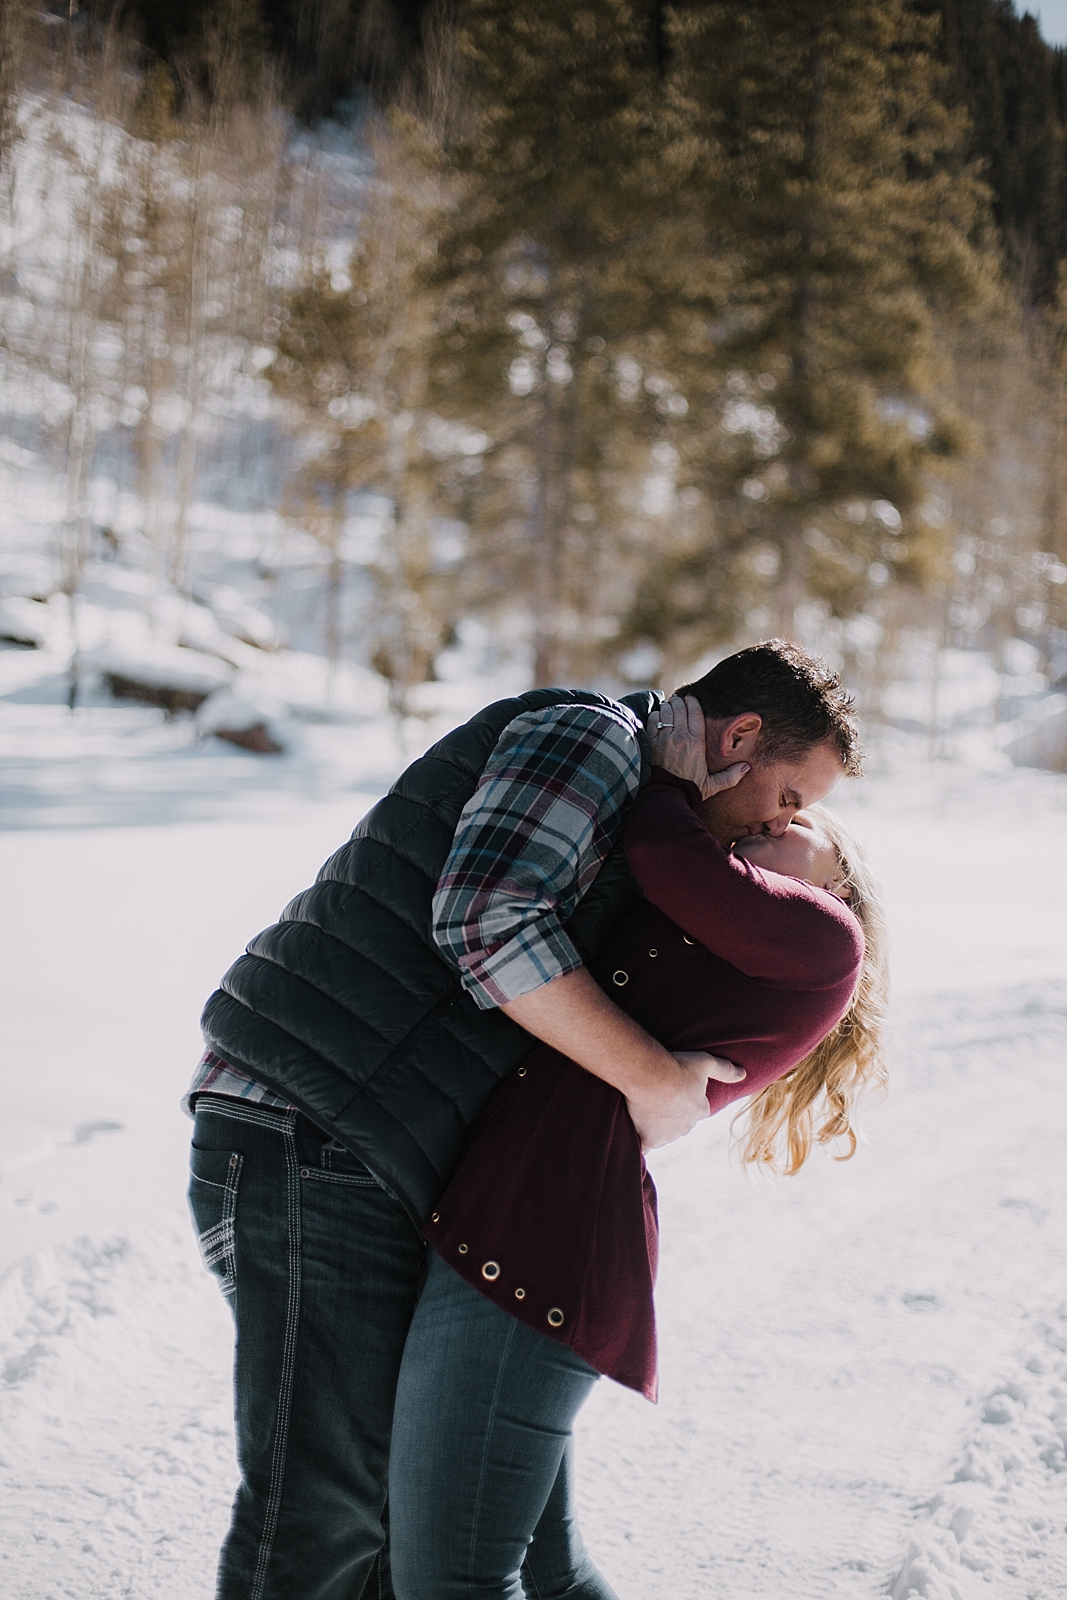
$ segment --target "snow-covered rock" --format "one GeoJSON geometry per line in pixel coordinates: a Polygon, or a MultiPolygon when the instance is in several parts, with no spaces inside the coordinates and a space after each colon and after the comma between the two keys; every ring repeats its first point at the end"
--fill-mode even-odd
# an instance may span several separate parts
{"type": "MultiPolygon", "coordinates": [[[[77,601],[79,631],[85,648],[133,648],[143,641],[151,647],[162,644],[183,646],[213,656],[235,668],[242,668],[264,645],[254,640],[255,648],[243,641],[237,627],[223,627],[210,606],[181,592],[152,573],[107,560],[88,563],[77,601]]],[[[257,612],[249,606],[246,633],[255,632],[257,612]]],[[[268,619],[261,618],[260,632],[265,639],[271,627],[268,619]]]]}
{"type": "Polygon", "coordinates": [[[195,711],[214,693],[227,685],[232,674],[223,664],[202,653],[184,647],[145,643],[138,650],[107,649],[95,652],[87,658],[87,664],[98,670],[114,697],[162,707],[167,712],[195,711]]]}
{"type": "Polygon", "coordinates": [[[48,606],[34,600],[17,596],[0,598],[0,641],[37,649],[47,649],[52,643],[55,630],[54,619],[48,606]]]}
{"type": "Polygon", "coordinates": [[[285,751],[287,742],[280,727],[287,710],[280,702],[267,698],[246,698],[227,689],[221,689],[204,701],[196,713],[196,727],[202,736],[214,736],[259,754],[277,754],[285,751]]]}
{"type": "Polygon", "coordinates": [[[197,597],[209,609],[218,626],[224,633],[245,644],[263,650],[275,650],[281,647],[282,641],[274,622],[263,612],[247,602],[238,589],[227,585],[217,585],[197,597]]]}
{"type": "MultiPolygon", "coordinates": [[[[0,576],[0,595],[7,597],[24,597],[43,601],[49,596],[55,585],[54,567],[44,550],[31,547],[20,549],[9,549],[5,551],[0,576]]],[[[7,489],[7,484],[3,484],[3,490],[7,489]]]]}

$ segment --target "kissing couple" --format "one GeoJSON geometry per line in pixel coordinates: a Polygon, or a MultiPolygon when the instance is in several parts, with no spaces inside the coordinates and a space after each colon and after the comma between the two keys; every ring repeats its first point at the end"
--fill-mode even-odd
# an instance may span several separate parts
{"type": "Polygon", "coordinates": [[[230,1302],[236,1323],[235,1402],[240,1482],[219,1564],[218,1600],[612,1600],[614,1592],[587,1555],[574,1510],[573,1422],[601,1374],[656,1399],[656,1194],[642,1153],[684,1136],[704,1118],[746,1099],[744,1160],[795,1173],[818,1141],[855,1149],[852,1112],[864,1085],[881,1078],[886,987],[883,909],[859,843],[821,800],[861,763],[853,706],[834,671],[796,645],[774,639],[738,652],[668,698],[543,689],[492,704],[414,761],[274,925],[255,937],[204,1008],[206,1051],[193,1079],[190,1203],[203,1256],[230,1302]]]}

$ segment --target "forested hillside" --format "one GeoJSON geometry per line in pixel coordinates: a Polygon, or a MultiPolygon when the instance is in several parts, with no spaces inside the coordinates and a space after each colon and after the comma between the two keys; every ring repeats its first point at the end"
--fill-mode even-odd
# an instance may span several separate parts
{"type": "MultiPolygon", "coordinates": [[[[955,93],[966,107],[972,126],[970,148],[984,161],[997,216],[1029,295],[1046,296],[1054,285],[1056,264],[1067,252],[1067,50],[1046,45],[1034,16],[1004,0],[915,0],[916,11],[940,19],[938,54],[951,68],[955,93]]],[[[407,78],[424,70],[428,35],[441,12],[426,0],[261,0],[247,11],[258,23],[248,31],[248,49],[269,52],[287,75],[305,116],[337,114],[361,88],[382,99],[394,95],[407,78]]],[[[132,8],[151,52],[169,61],[193,45],[218,0],[136,0],[132,8]]],[[[664,0],[649,0],[640,8],[653,57],[661,72],[669,65],[670,6],[664,0]]]]}
{"type": "Polygon", "coordinates": [[[1059,263],[1067,256],[1067,49],[1047,46],[1032,15],[1018,15],[1010,0],[948,0],[933,9],[942,21],[940,53],[951,69],[956,90],[971,121],[971,149],[979,156],[994,197],[995,216],[1020,295],[1028,303],[1049,298],[1055,291],[1059,263]]]}
{"type": "Polygon", "coordinates": [[[402,711],[457,640],[492,637],[538,680],[617,684],[675,677],[711,650],[774,631],[797,634],[840,658],[875,713],[906,663],[951,648],[989,651],[1006,680],[1067,672],[1067,197],[1064,155],[1064,57],[1004,0],[766,0],[754,5],[552,0],[531,9],[491,0],[436,7],[375,0],[222,0],[40,10],[31,0],[4,0],[0,41],[3,430],[22,460],[50,473],[56,505],[6,578],[10,638],[57,630],[69,612],[72,701],[104,638],[85,586],[102,561],[136,573],[151,638],[197,650],[244,605],[246,647],[286,644],[374,667],[402,711]]]}

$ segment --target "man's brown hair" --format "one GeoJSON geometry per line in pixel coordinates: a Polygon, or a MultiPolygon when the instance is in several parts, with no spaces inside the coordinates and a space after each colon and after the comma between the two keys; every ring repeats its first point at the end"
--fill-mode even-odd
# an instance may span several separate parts
{"type": "Polygon", "coordinates": [[[675,691],[696,696],[706,717],[717,720],[754,712],[763,719],[757,758],[764,763],[798,758],[814,747],[828,741],[838,750],[846,776],[859,776],[863,768],[854,700],[845,690],[837,673],[822,659],[789,642],[776,637],[740,651],[724,659],[698,680],[675,691]]]}

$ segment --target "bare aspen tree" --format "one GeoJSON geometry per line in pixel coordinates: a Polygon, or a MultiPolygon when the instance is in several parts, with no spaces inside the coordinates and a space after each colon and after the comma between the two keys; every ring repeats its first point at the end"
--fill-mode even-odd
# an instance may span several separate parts
{"type": "Polygon", "coordinates": [[[0,0],[0,191],[10,200],[12,155],[18,136],[19,95],[26,83],[26,71],[34,13],[31,0],[0,0]]]}
{"type": "Polygon", "coordinates": [[[106,310],[119,332],[122,349],[120,420],[131,431],[137,496],[140,502],[142,530],[157,578],[162,581],[167,562],[164,517],[167,436],[161,424],[163,409],[175,385],[170,303],[174,292],[175,214],[179,191],[179,170],[172,153],[181,131],[174,114],[174,85],[168,70],[158,65],[147,74],[131,112],[120,152],[124,181],[113,197],[102,247],[113,265],[106,310]]]}
{"type": "Polygon", "coordinates": [[[1067,676],[1067,263],[1060,262],[1055,296],[1041,317],[1040,350],[1043,387],[1047,402],[1045,416],[1047,470],[1041,514],[1039,566],[1046,590],[1046,623],[1044,635],[1046,668],[1058,681],[1067,676]]]}
{"type": "MultiPolygon", "coordinates": [[[[7,278],[9,266],[15,266],[18,250],[17,164],[25,126],[30,119],[30,102],[27,90],[33,44],[31,0],[0,0],[0,221],[7,234],[7,247],[0,255],[0,269],[7,278]]],[[[18,359],[18,339],[12,340],[8,317],[0,319],[0,351],[9,359],[18,359]]]]}
{"type": "Polygon", "coordinates": [[[46,199],[48,280],[37,299],[31,355],[40,370],[65,387],[67,406],[61,446],[67,500],[58,538],[59,589],[68,597],[71,617],[70,706],[76,703],[79,676],[78,597],[91,544],[90,483],[101,403],[113,372],[114,355],[105,343],[105,303],[112,267],[104,246],[113,193],[121,178],[120,146],[136,81],[129,69],[127,43],[116,25],[109,23],[69,41],[64,62],[64,81],[52,90],[48,112],[47,148],[54,162],[56,181],[46,199]]]}
{"type": "Polygon", "coordinates": [[[190,202],[186,211],[184,324],[175,330],[184,352],[183,423],[179,431],[175,475],[175,508],[170,551],[170,580],[180,586],[186,579],[189,514],[194,490],[199,449],[209,417],[209,401],[223,402],[227,376],[236,376],[244,349],[255,342],[266,315],[260,266],[266,247],[273,208],[273,178],[281,159],[282,128],[262,108],[238,103],[225,114],[208,116],[187,142],[190,202]]]}
{"type": "Polygon", "coordinates": [[[858,629],[836,631],[836,648],[853,650],[848,663],[866,715],[876,721],[882,716],[885,695],[896,678],[926,683],[925,729],[931,754],[949,754],[959,713],[951,710],[946,697],[945,650],[984,651],[996,669],[998,688],[987,710],[993,726],[1013,713],[1013,684],[1034,682],[1018,668],[1027,658],[1018,641],[1034,648],[1034,659],[1054,675],[1067,665],[1067,634],[1061,633],[1067,584],[1062,528],[1056,518],[1064,452],[1062,378],[1056,379],[1057,342],[1055,309],[1026,313],[1013,306],[1006,290],[998,314],[943,333],[947,375],[943,401],[954,408],[966,426],[967,454],[927,479],[914,513],[916,522],[945,552],[925,591],[887,583],[867,601],[858,629]]]}
{"type": "Polygon", "coordinates": [[[955,534],[951,576],[943,591],[944,612],[939,624],[945,643],[984,646],[992,655],[1002,682],[993,717],[1001,716],[1008,641],[1022,639],[1046,656],[1050,611],[1067,570],[1055,553],[1063,533],[1055,525],[1063,439],[1057,397],[1054,324],[1043,315],[1020,314],[999,329],[974,328],[956,359],[960,403],[975,430],[977,446],[969,463],[946,479],[927,506],[951,516],[955,534]]]}
{"type": "Polygon", "coordinates": [[[181,589],[187,587],[189,518],[196,487],[202,442],[215,418],[230,414],[250,353],[263,339],[269,290],[263,268],[278,200],[285,126],[267,95],[254,104],[234,98],[225,107],[206,102],[190,84],[179,101],[171,74],[159,66],[147,75],[129,120],[121,152],[124,183],[114,197],[104,248],[114,266],[108,310],[121,331],[124,371],[123,417],[132,430],[144,530],[159,578],[181,589]]]}
{"type": "Polygon", "coordinates": [[[367,567],[373,590],[364,642],[368,656],[389,683],[393,708],[402,715],[412,687],[429,676],[448,627],[454,558],[441,525],[451,508],[447,487],[477,465],[485,440],[469,427],[448,427],[429,408],[426,360],[438,302],[424,282],[443,182],[431,142],[413,118],[399,114],[366,130],[374,176],[360,220],[359,238],[343,270],[329,265],[321,246],[308,280],[288,296],[270,377],[276,391],[287,403],[305,460],[289,486],[289,514],[319,540],[327,557],[326,649],[333,662],[340,654],[339,608],[345,565],[341,551],[352,492],[372,491],[386,507],[380,541],[367,567]]]}
{"type": "Polygon", "coordinates": [[[116,23],[83,28],[70,21],[38,64],[32,98],[36,110],[32,143],[19,167],[12,200],[20,271],[18,292],[4,321],[6,362],[37,390],[40,415],[51,417],[65,481],[65,511],[57,531],[57,589],[69,597],[72,629],[70,701],[78,688],[77,600],[91,547],[90,485],[102,436],[129,429],[149,567],[160,585],[187,585],[189,516],[197,481],[201,443],[209,429],[240,411],[262,345],[270,288],[264,268],[284,175],[283,154],[287,131],[264,70],[254,81],[228,35],[203,53],[214,99],[192,77],[181,96],[170,71],[161,65],[145,73],[116,23]]]}
{"type": "Polygon", "coordinates": [[[169,578],[180,587],[186,579],[189,514],[195,486],[199,451],[211,401],[218,407],[225,401],[220,391],[238,372],[240,348],[258,342],[267,311],[262,265],[266,253],[284,147],[285,128],[267,66],[248,49],[248,35],[255,32],[254,9],[242,0],[233,0],[210,15],[197,65],[207,84],[200,94],[193,71],[186,72],[177,194],[185,199],[180,208],[180,293],[173,301],[173,330],[184,376],[177,395],[182,411],[174,470],[174,514],[170,537],[169,578]]]}

